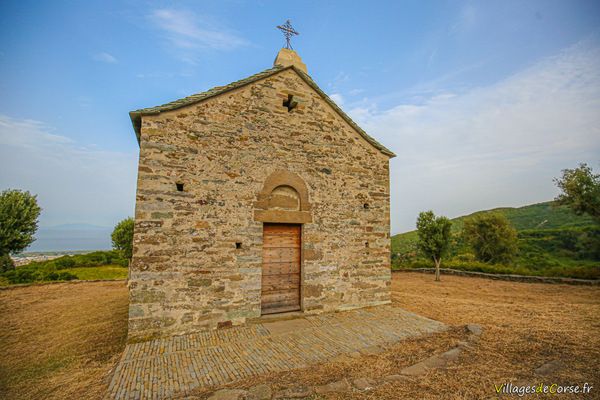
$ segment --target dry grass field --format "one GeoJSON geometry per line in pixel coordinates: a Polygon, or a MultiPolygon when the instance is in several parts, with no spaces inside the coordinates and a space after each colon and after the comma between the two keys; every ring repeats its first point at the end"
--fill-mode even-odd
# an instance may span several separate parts
{"type": "Polygon", "coordinates": [[[0,313],[2,320],[0,327],[0,399],[102,399],[107,374],[117,360],[125,344],[127,324],[127,291],[124,281],[115,282],[75,283],[52,284],[15,288],[0,291],[0,313]]]}
{"type": "MultiPolygon", "coordinates": [[[[415,273],[396,273],[392,285],[394,302],[403,308],[454,326],[447,332],[397,344],[382,354],[324,364],[303,370],[275,374],[237,383],[233,386],[245,387],[264,381],[280,388],[295,384],[317,385],[346,377],[376,377],[393,373],[426,357],[447,350],[465,337],[464,324],[477,323],[485,328],[478,345],[463,352],[457,362],[451,363],[446,370],[433,370],[424,376],[364,393],[326,395],[330,399],[354,398],[359,399],[478,399],[495,397],[494,386],[506,382],[533,384],[538,382],[580,384],[588,382],[595,386],[591,394],[584,398],[600,398],[600,287],[591,287],[503,282],[477,278],[442,276],[442,283],[435,283],[432,276],[415,273]],[[536,376],[534,370],[544,363],[558,359],[564,366],[548,377],[536,376]]],[[[127,300],[126,288],[123,282],[102,283],[56,284],[12,289],[0,291],[0,311],[3,323],[0,327],[0,398],[15,399],[100,399],[107,384],[107,377],[123,348],[126,334],[127,300]]],[[[558,398],[583,398],[563,395],[558,398]]],[[[198,396],[205,396],[207,392],[198,392],[198,396]]]]}

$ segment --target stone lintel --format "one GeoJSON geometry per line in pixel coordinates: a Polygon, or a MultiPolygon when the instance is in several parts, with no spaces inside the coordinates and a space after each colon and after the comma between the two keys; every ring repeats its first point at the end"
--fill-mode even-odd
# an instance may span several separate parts
{"type": "Polygon", "coordinates": [[[312,222],[312,216],[310,212],[302,211],[271,210],[255,210],[254,217],[255,221],[275,223],[308,223],[312,222]]]}

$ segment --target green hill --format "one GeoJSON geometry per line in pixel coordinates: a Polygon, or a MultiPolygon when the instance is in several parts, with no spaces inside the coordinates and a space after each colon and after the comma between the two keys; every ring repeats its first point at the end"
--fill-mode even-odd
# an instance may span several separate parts
{"type": "MultiPolygon", "coordinates": [[[[446,265],[465,269],[485,270],[490,272],[488,267],[475,262],[470,250],[460,237],[464,221],[470,217],[484,213],[503,213],[519,233],[519,257],[513,266],[502,266],[509,272],[536,275],[544,275],[586,277],[600,277],[600,229],[591,217],[575,215],[567,206],[556,206],[550,201],[516,208],[499,208],[482,211],[452,219],[453,246],[446,265]]],[[[392,236],[392,259],[394,267],[407,267],[428,266],[429,260],[420,259],[416,250],[417,234],[416,230],[392,236]]]]}

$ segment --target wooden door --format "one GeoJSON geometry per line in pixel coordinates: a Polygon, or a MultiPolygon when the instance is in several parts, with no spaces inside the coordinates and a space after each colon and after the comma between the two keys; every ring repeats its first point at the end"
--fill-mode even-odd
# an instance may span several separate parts
{"type": "Polygon", "coordinates": [[[263,230],[263,257],[262,276],[261,309],[262,314],[268,314],[300,310],[301,226],[296,224],[271,224],[265,223],[263,230]]]}

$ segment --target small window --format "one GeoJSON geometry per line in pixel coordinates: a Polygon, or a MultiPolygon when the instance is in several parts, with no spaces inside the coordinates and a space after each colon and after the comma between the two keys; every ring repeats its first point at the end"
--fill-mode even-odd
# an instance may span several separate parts
{"type": "Polygon", "coordinates": [[[288,95],[288,99],[283,101],[283,106],[287,108],[289,113],[290,112],[298,105],[298,102],[295,100],[293,95],[289,94],[288,95]]]}
{"type": "Polygon", "coordinates": [[[235,243],[236,249],[240,249],[242,248],[242,244],[241,242],[237,242],[235,243]]]}
{"type": "Polygon", "coordinates": [[[365,242],[365,247],[368,248],[369,248],[369,242],[365,242]]]}
{"type": "Polygon", "coordinates": [[[177,191],[178,191],[182,192],[184,189],[184,184],[182,183],[176,183],[176,185],[177,191]]]}
{"type": "Polygon", "coordinates": [[[364,209],[369,209],[369,207],[370,207],[368,203],[364,203],[363,206],[364,209]]]}

